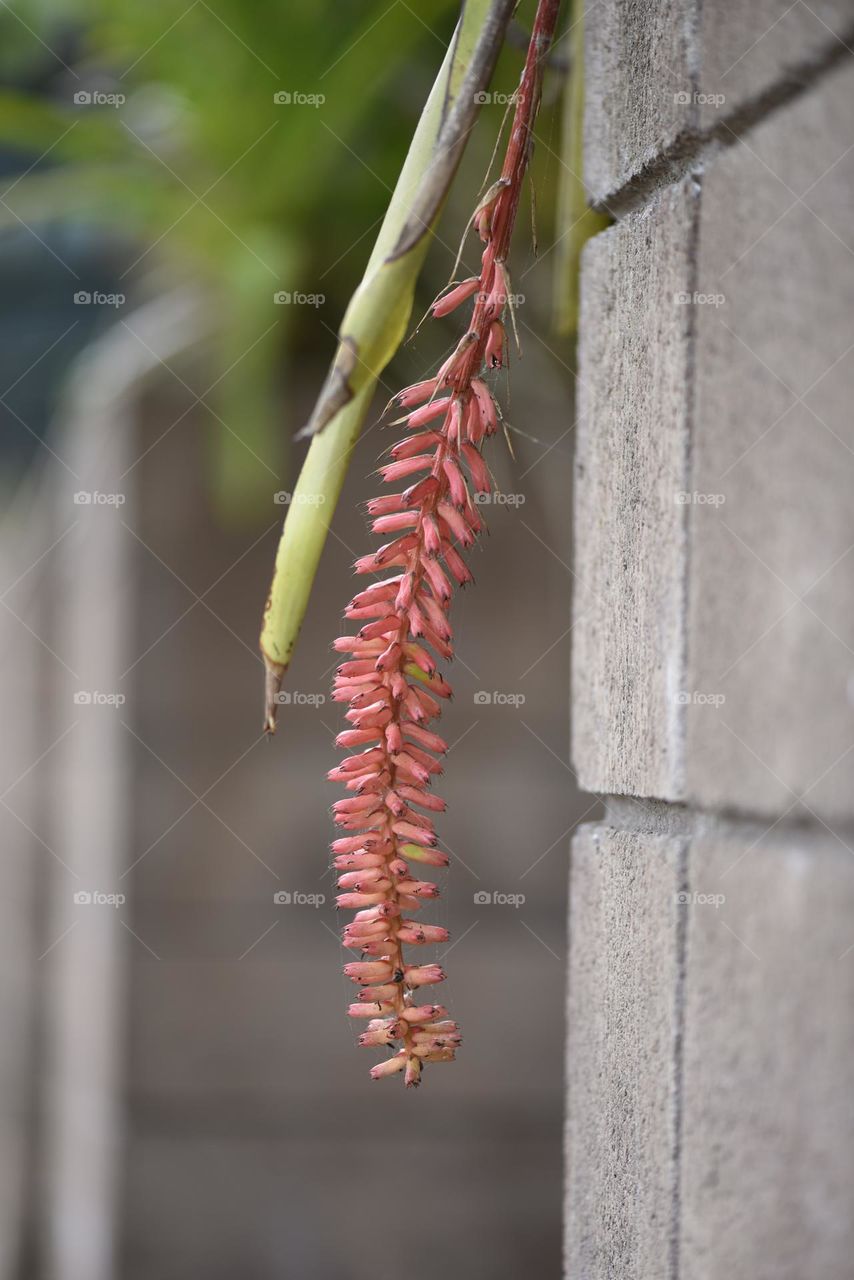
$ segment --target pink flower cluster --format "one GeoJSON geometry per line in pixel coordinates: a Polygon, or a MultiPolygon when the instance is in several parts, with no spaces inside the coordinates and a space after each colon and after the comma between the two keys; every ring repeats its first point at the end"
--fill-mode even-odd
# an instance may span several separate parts
{"type": "Polygon", "coordinates": [[[492,200],[479,209],[474,222],[485,245],[481,275],[460,283],[433,305],[433,315],[443,316],[472,297],[476,298],[470,327],[435,377],[405,389],[395,399],[404,410],[407,436],[390,450],[391,461],[380,470],[386,483],[409,482],[404,489],[369,502],[374,532],[392,539],[355,563],[356,573],[368,575],[394,570],[354,596],[344,616],[362,625],[357,634],[337,639],[334,648],[350,657],[338,668],[333,698],[350,704],[346,716],[352,727],[337,736],[338,746],[358,750],[328,775],[353,793],[334,805],[335,822],[346,832],[332,846],[339,877],[339,907],[356,909],[356,918],[343,930],[343,943],[369,957],[346,965],[343,972],[362,988],[349,1014],[370,1019],[360,1044],[398,1046],[396,1053],[372,1069],[374,1079],[403,1070],[407,1086],[419,1084],[424,1063],[451,1061],[461,1040],[458,1027],[442,1006],[415,1003],[420,988],[441,982],[446,975],[438,964],[407,963],[403,947],[446,942],[447,930],[415,919],[425,901],[439,896],[436,883],[418,877],[419,868],[447,866],[448,857],[439,850],[433,815],[444,811],[446,803],[428,790],[448,746],[429,726],[452,691],[437,669],[437,659],[451,660],[454,642],[448,616],[453,587],[473,580],[460,551],[471,546],[483,525],[473,494],[489,492],[492,480],[481,454],[482,441],[496,430],[499,418],[493,395],[478,372],[503,364],[506,340],[501,320],[509,288],[503,264],[496,260],[491,221],[508,187],[499,182],[492,200]]]}

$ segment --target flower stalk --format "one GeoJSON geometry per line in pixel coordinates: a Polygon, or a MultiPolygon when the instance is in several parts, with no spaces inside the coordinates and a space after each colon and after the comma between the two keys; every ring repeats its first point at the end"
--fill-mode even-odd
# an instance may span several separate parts
{"type": "Polygon", "coordinates": [[[391,571],[352,598],[344,617],[361,625],[356,635],[340,636],[333,647],[347,657],[336,673],[333,699],[347,703],[349,728],[338,735],[337,745],[356,751],[328,774],[350,793],[333,806],[335,822],[345,833],[333,842],[334,866],[340,872],[338,906],[357,911],[343,931],[343,944],[362,954],[343,970],[361,989],[349,1016],[369,1019],[360,1045],[393,1047],[396,1051],[371,1070],[374,1080],[402,1071],[407,1087],[419,1085],[425,1064],[452,1060],[461,1041],[458,1025],[441,1005],[416,1003],[419,990],[444,981],[441,965],[410,962],[404,949],[448,941],[446,929],[416,920],[423,903],[439,895],[436,883],[420,878],[421,867],[446,867],[448,856],[439,850],[434,815],[444,811],[446,803],[429,790],[448,745],[430,726],[452,692],[437,665],[453,658],[453,635],[448,616],[454,587],[474,580],[461,553],[473,544],[483,526],[474,495],[490,492],[491,478],[482,454],[483,441],[496,431],[501,414],[486,379],[506,362],[507,338],[503,317],[512,302],[507,259],[540,100],[543,69],[554,31],[560,0],[539,0],[501,175],[476,209],[471,223],[483,245],[480,274],[456,284],[431,307],[435,318],[473,301],[470,321],[454,350],[433,377],[402,390],[396,397],[407,431],[380,472],[386,483],[405,486],[368,502],[374,532],[389,539],[376,551],[357,560],[354,571],[365,576],[391,571]]]}

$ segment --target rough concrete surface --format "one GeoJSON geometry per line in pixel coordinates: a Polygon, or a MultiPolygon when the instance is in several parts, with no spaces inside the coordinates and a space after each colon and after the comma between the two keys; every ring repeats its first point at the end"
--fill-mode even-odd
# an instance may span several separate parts
{"type": "Polygon", "coordinates": [[[854,864],[850,851],[828,833],[800,830],[786,834],[711,823],[691,841],[686,939],[686,977],[681,1152],[680,1280],[719,1280],[724,1277],[748,1277],[752,1280],[850,1280],[854,1255],[854,1227],[851,1212],[854,1177],[854,1110],[851,1063],[854,1056],[854,864]],[[708,900],[719,894],[726,898],[719,906],[708,900]]]}
{"type": "Polygon", "coordinates": [[[566,1274],[576,1280],[613,1280],[664,1275],[673,1235],[674,1151],[676,1136],[675,1041],[678,1029],[678,904],[681,840],[677,837],[619,832],[605,826],[583,826],[573,842],[570,896],[570,968],[568,1010],[567,1239],[566,1274]]]}
{"type": "Polygon", "coordinates": [[[686,430],[690,373],[688,357],[693,308],[678,301],[692,291],[691,253],[698,191],[691,179],[665,192],[648,207],[594,238],[585,249],[583,270],[579,405],[576,465],[576,561],[573,674],[573,758],[582,787],[595,791],[678,798],[680,785],[682,656],[685,508],[677,499],[687,486],[686,430]]]}
{"type": "Polygon", "coordinates": [[[692,440],[687,667],[686,797],[702,806],[733,808],[775,816],[788,810],[832,822],[854,817],[854,707],[851,696],[854,661],[854,506],[854,432],[850,409],[854,394],[854,236],[840,216],[854,192],[854,153],[850,152],[854,64],[850,59],[813,91],[757,127],[746,144],[720,154],[702,179],[698,289],[707,302],[696,310],[696,398],[692,440]]]}
{"type": "Polygon", "coordinates": [[[699,63],[698,105],[700,127],[706,128],[738,111],[742,106],[783,85],[799,83],[818,62],[845,52],[843,44],[854,26],[854,10],[848,0],[795,0],[755,0],[747,5],[740,0],[707,0],[698,5],[699,63]]]}
{"type": "Polygon", "coordinates": [[[585,67],[584,178],[592,200],[601,201],[624,185],[686,129],[695,115],[689,50],[695,6],[688,0],[630,0],[626,4],[610,0],[588,0],[585,6],[585,67]]]}
{"type": "Polygon", "coordinates": [[[629,184],[642,184],[649,176],[701,147],[704,139],[715,133],[725,141],[731,141],[730,125],[741,129],[745,119],[771,108],[774,102],[796,93],[834,61],[847,62],[846,48],[854,42],[854,12],[848,0],[762,0],[747,5],[736,0],[587,0],[585,7],[585,65],[584,178],[591,200],[606,204],[629,184]]]}

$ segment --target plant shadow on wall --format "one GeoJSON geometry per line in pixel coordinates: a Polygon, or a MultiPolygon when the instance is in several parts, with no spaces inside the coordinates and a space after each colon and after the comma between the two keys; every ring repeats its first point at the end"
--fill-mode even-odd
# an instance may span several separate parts
{"type": "MultiPolygon", "coordinates": [[[[127,866],[116,883],[85,888],[120,896],[127,974],[117,1038],[127,1037],[125,1183],[117,1222],[124,1275],[230,1273],[236,1260],[259,1276],[278,1275],[285,1259],[300,1276],[384,1274],[349,1243],[389,1188],[377,1131],[394,1132],[399,1159],[418,1171],[418,1204],[441,1229],[456,1271],[515,1277],[525,1266],[556,1274],[559,1248],[566,852],[571,828],[589,806],[575,791],[566,751],[573,358],[550,328],[550,294],[563,236],[552,212],[561,165],[561,66],[548,73],[533,165],[542,259],[534,261],[524,204],[511,260],[522,361],[512,352],[512,401],[498,384],[515,457],[497,433],[490,454],[493,489],[476,508],[490,535],[469,561],[478,585],[455,612],[454,700],[442,717],[450,754],[441,837],[454,869],[430,919],[450,940],[422,950],[452,971],[451,1000],[468,1039],[453,1070],[437,1071],[418,1097],[369,1085],[342,1016],[351,988],[341,968],[328,855],[337,710],[329,700],[341,606],[352,594],[352,562],[365,545],[364,501],[376,496],[376,455],[396,438],[374,424],[390,394],[433,371],[448,356],[449,322],[426,325],[390,364],[357,444],[281,709],[280,738],[265,747],[258,725],[257,603],[263,599],[283,508],[291,506],[302,444],[286,459],[287,441],[306,419],[457,16],[457,5],[213,5],[87,5],[0,14],[6,40],[0,131],[6,149],[0,262],[28,324],[7,326],[3,396],[5,476],[61,467],[38,439],[63,457],[63,381],[74,354],[110,327],[135,343],[137,305],[179,289],[200,297],[185,356],[172,358],[144,399],[130,448],[132,497],[97,511],[105,537],[127,536],[129,631],[120,705],[68,705],[79,716],[120,715],[132,776],[127,866]]],[[[524,39],[507,44],[415,295],[418,317],[445,285],[523,62],[524,39]]],[[[409,1216],[384,1232],[391,1257],[411,1247],[409,1216]]],[[[481,243],[469,241],[460,276],[479,273],[481,243]]],[[[50,793],[48,762],[35,766],[32,782],[50,793]]],[[[81,903],[78,934],[102,907],[81,903]]],[[[7,602],[33,626],[19,590],[7,602]]],[[[59,563],[43,535],[44,571],[59,563]]],[[[517,15],[530,28],[533,4],[517,15]]]]}

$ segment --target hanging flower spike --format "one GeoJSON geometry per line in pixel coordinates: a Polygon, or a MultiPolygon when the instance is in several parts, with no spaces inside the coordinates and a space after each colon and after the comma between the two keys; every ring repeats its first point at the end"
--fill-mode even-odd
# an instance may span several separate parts
{"type": "Polygon", "coordinates": [[[371,1019],[359,1042],[363,1047],[396,1046],[396,1052],[371,1069],[374,1080],[403,1071],[406,1086],[418,1086],[425,1063],[452,1061],[462,1037],[443,1006],[415,1003],[417,990],[443,982],[446,974],[438,964],[408,963],[403,948],[446,942],[447,930],[414,919],[425,901],[439,896],[438,886],[418,876],[419,868],[447,866],[431,815],[444,811],[446,803],[429,790],[448,745],[429,726],[452,693],[434,658],[452,659],[453,638],[448,616],[453,587],[473,580],[458,548],[470,547],[483,527],[472,493],[487,493],[492,485],[480,446],[497,428],[499,409],[480,371],[501,367],[507,347],[501,319],[510,293],[506,260],[540,96],[542,68],[555,26],[559,0],[540,0],[520,86],[502,175],[477,208],[471,222],[484,245],[480,275],[461,282],[433,304],[433,316],[444,316],[474,298],[470,324],[435,377],[410,386],[396,396],[408,434],[390,450],[391,461],[379,472],[387,483],[408,482],[402,491],[373,499],[368,505],[375,533],[392,538],[373,553],[356,560],[356,574],[394,573],[367,586],[351,600],[344,617],[360,624],[357,634],[340,637],[333,646],[348,657],[337,670],[332,698],[349,704],[346,728],[336,742],[346,749],[363,748],[330,771],[329,779],[343,782],[350,794],[332,807],[336,824],[348,834],[333,841],[334,865],[340,872],[338,906],[357,911],[342,933],[344,945],[362,954],[343,971],[361,990],[349,1016],[371,1019]]]}

